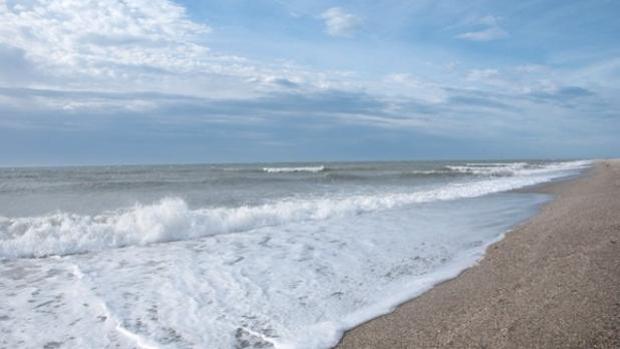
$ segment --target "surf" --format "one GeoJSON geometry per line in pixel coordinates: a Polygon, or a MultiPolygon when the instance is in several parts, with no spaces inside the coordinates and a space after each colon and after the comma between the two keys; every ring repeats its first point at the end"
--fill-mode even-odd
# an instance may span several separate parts
{"type": "Polygon", "coordinates": [[[40,216],[22,217],[0,217],[0,259],[26,258],[76,254],[130,246],[142,246],[155,243],[194,239],[216,235],[243,232],[269,226],[279,226],[297,222],[317,222],[345,216],[358,215],[410,205],[477,197],[520,188],[541,183],[566,175],[566,171],[583,168],[589,162],[569,162],[536,169],[522,170],[519,176],[505,177],[488,177],[476,180],[455,181],[405,192],[398,191],[351,195],[325,195],[304,197],[286,197],[255,206],[213,207],[191,208],[181,197],[166,197],[150,204],[137,203],[133,206],[93,215],[78,214],[67,212],[56,212],[40,216]]]}

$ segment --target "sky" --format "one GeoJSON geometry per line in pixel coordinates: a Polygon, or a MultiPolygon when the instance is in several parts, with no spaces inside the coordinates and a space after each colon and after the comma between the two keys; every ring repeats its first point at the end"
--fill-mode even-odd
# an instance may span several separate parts
{"type": "Polygon", "coordinates": [[[179,1],[161,0],[0,0],[0,166],[45,165],[370,160],[555,158],[620,157],[620,0],[535,0],[509,1],[413,0],[409,1],[241,0],[179,1]]]}

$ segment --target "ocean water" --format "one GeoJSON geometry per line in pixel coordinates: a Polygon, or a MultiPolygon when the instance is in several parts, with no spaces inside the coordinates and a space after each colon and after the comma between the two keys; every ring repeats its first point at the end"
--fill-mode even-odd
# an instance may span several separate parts
{"type": "Polygon", "coordinates": [[[329,348],[337,343],[343,331],[388,311],[482,259],[486,247],[532,214],[549,197],[539,194],[520,193],[512,190],[579,174],[592,163],[588,161],[522,161],[514,162],[408,162],[80,167],[54,168],[0,168],[0,348],[329,348]]]}

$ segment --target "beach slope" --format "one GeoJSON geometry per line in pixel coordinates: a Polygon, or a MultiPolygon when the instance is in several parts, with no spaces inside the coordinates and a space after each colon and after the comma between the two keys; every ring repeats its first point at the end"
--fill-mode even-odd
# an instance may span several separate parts
{"type": "Polygon", "coordinates": [[[544,207],[540,213],[508,234],[505,239],[491,246],[480,264],[465,271],[458,277],[443,283],[417,298],[397,308],[394,312],[366,323],[346,333],[338,348],[555,348],[620,348],[620,160],[599,161],[588,174],[579,178],[539,187],[536,191],[553,194],[556,198],[544,207]]]}

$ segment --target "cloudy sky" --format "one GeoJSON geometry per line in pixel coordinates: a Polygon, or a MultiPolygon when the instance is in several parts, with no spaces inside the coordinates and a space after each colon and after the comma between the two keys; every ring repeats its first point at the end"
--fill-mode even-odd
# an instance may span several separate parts
{"type": "Polygon", "coordinates": [[[508,1],[414,0],[404,1],[244,0],[173,1],[165,0],[0,0],[0,166],[24,165],[346,160],[501,158],[571,158],[620,156],[620,2],[612,0],[538,0],[508,1]]]}

